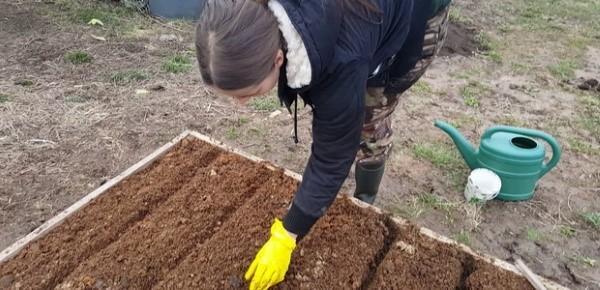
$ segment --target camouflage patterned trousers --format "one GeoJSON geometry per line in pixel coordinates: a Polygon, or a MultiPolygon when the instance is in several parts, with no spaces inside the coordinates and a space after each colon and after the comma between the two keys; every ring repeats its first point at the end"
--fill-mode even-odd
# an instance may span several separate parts
{"type": "Polygon", "coordinates": [[[402,92],[408,89],[419,80],[441,49],[447,34],[449,7],[446,7],[427,22],[425,32],[421,58],[409,72],[398,78],[391,80],[394,90],[401,93],[388,93],[387,87],[368,87],[365,99],[366,113],[362,132],[360,149],[357,156],[357,160],[362,164],[378,163],[386,160],[389,156],[393,145],[392,138],[393,133],[391,116],[398,104],[402,92]]]}

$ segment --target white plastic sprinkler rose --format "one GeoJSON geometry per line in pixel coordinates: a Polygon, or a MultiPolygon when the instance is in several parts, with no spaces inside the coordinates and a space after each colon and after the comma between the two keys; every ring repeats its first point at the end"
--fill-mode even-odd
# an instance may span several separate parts
{"type": "Polygon", "coordinates": [[[499,193],[502,185],[500,177],[492,171],[487,169],[479,168],[472,171],[468,178],[468,181],[464,193],[466,200],[469,201],[475,200],[478,201],[487,201],[495,198],[499,193]]]}

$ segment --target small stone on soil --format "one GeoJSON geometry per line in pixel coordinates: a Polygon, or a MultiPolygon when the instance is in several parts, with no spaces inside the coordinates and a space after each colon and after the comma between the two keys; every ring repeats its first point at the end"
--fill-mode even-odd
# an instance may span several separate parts
{"type": "Polygon", "coordinates": [[[586,80],[585,80],[580,84],[578,86],[579,89],[584,90],[592,90],[596,89],[600,90],[599,82],[597,79],[591,78],[586,80]]]}
{"type": "Polygon", "coordinates": [[[149,93],[149,91],[144,89],[136,89],[135,93],[137,94],[135,95],[145,95],[149,93]]]}
{"type": "Polygon", "coordinates": [[[395,245],[403,251],[411,255],[412,255],[415,253],[415,249],[414,246],[408,244],[403,241],[398,241],[395,245]]]}

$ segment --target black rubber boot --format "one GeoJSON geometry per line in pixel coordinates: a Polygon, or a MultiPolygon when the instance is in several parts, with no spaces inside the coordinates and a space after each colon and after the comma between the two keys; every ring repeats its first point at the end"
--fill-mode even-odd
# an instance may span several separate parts
{"type": "Polygon", "coordinates": [[[369,164],[364,164],[356,163],[355,172],[356,187],[354,197],[363,201],[370,204],[374,203],[380,184],[385,168],[385,161],[382,162],[369,164]]]}

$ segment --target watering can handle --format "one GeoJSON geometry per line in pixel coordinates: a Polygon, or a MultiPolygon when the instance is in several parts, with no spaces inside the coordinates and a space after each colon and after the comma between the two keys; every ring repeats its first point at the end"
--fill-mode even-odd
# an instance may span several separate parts
{"type": "Polygon", "coordinates": [[[551,170],[554,166],[555,167],[559,160],[561,155],[561,150],[560,146],[554,137],[544,132],[538,130],[505,126],[495,126],[490,128],[482,134],[482,139],[491,137],[494,133],[501,132],[505,132],[519,134],[531,137],[543,139],[545,141],[551,146],[552,152],[552,158],[546,163],[541,166],[543,166],[541,171],[540,176],[541,177],[551,170]]]}

